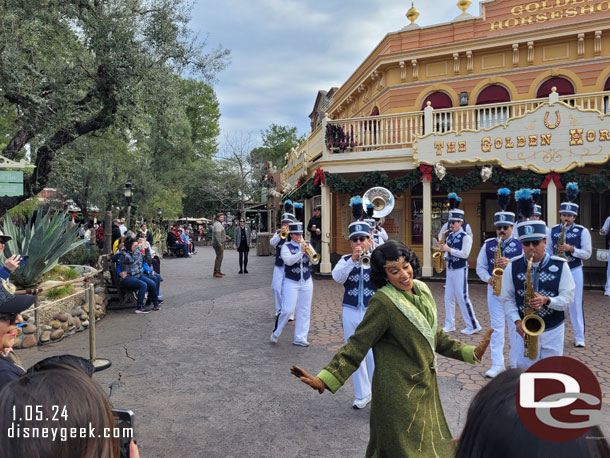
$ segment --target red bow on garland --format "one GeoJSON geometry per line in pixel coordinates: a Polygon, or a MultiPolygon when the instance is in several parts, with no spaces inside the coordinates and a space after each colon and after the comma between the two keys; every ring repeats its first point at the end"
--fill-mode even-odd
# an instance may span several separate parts
{"type": "Polygon", "coordinates": [[[325,175],[323,169],[319,168],[315,171],[313,184],[316,185],[325,185],[325,175]]]}
{"type": "Polygon", "coordinates": [[[302,181],[302,178],[299,178],[297,182],[297,188],[301,187],[302,183],[303,185],[302,181]]]}
{"type": "Polygon", "coordinates": [[[545,177],[541,185],[541,189],[547,189],[548,186],[551,180],[553,181],[557,189],[559,190],[563,189],[563,186],[560,180],[560,174],[559,174],[555,172],[549,172],[545,177]]]}
{"type": "Polygon", "coordinates": [[[433,171],[433,167],[432,166],[424,165],[423,164],[419,166],[421,174],[420,181],[424,182],[424,178],[430,182],[432,181],[431,171],[432,172],[433,171]]]}

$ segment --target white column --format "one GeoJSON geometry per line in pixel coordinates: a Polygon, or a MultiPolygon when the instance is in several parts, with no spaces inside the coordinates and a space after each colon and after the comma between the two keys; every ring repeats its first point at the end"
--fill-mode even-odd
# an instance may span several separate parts
{"type": "Polygon", "coordinates": [[[557,188],[553,180],[550,180],[548,184],[547,191],[547,220],[546,222],[548,227],[552,227],[558,223],[557,215],[558,217],[557,198],[557,188]]]}
{"type": "Polygon", "coordinates": [[[331,227],[331,219],[333,216],[331,212],[331,197],[330,188],[326,185],[321,185],[321,202],[322,210],[321,208],[322,230],[322,254],[321,252],[322,259],[320,266],[320,274],[331,274],[330,249],[331,227]]]}
{"type": "Polygon", "coordinates": [[[304,202],[304,222],[303,220],[304,228],[304,233],[307,241],[310,241],[310,237],[311,237],[308,231],[307,230],[307,226],[311,217],[311,207],[312,199],[306,199],[304,202]]]}
{"type": "Polygon", "coordinates": [[[432,221],[432,213],[431,182],[427,179],[425,177],[422,183],[423,187],[423,208],[424,212],[423,217],[423,256],[422,277],[431,277],[433,273],[432,270],[431,241],[432,221]]]}

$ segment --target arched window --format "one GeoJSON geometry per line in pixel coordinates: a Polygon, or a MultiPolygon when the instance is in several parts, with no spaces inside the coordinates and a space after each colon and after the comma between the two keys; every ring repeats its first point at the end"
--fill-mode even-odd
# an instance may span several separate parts
{"type": "MultiPolygon", "coordinates": [[[[433,92],[424,99],[421,110],[423,110],[427,107],[427,103],[430,102],[431,106],[434,110],[433,115],[433,127],[436,132],[446,132],[451,130],[451,112],[442,112],[441,110],[452,108],[453,104],[449,95],[443,92],[433,92]]],[[[424,128],[424,132],[428,133],[424,128]]]]}
{"type": "Polygon", "coordinates": [[[557,92],[560,96],[567,95],[571,95],[575,94],[574,86],[570,81],[564,78],[560,77],[552,77],[544,82],[538,89],[536,97],[541,98],[547,97],[552,91],[552,87],[557,87],[557,92]]]}
{"type": "Polygon", "coordinates": [[[507,89],[499,85],[491,85],[484,88],[477,97],[476,101],[476,105],[488,105],[477,109],[477,126],[479,129],[484,128],[489,128],[499,124],[505,123],[511,115],[510,107],[506,105],[499,105],[510,101],[510,94],[507,89]]]}

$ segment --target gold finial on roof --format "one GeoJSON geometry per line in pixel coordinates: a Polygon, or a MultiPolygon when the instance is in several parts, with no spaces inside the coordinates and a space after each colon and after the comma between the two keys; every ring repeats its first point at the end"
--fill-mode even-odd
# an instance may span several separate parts
{"type": "Polygon", "coordinates": [[[469,8],[471,4],[471,0],[458,0],[457,5],[460,10],[462,10],[463,13],[466,13],[467,9],[469,8]]]}
{"type": "Polygon", "coordinates": [[[411,22],[412,24],[416,21],[420,14],[418,10],[414,7],[414,3],[412,1],[412,5],[411,8],[407,11],[406,16],[411,22]]]}

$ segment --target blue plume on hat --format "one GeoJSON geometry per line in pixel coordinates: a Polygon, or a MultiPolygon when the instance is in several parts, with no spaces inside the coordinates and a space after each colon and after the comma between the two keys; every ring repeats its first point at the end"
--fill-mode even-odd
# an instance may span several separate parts
{"type": "Polygon", "coordinates": [[[369,219],[373,218],[374,209],[374,205],[372,203],[368,203],[366,209],[367,216],[369,219]]]}
{"type": "Polygon", "coordinates": [[[540,189],[533,189],[532,191],[531,189],[532,197],[532,198],[535,204],[539,204],[541,196],[541,192],[540,189]]]}
{"type": "Polygon", "coordinates": [[[506,211],[507,208],[510,202],[510,190],[507,188],[500,188],[497,192],[497,196],[498,204],[501,210],[502,211],[506,211]]]}
{"type": "Polygon", "coordinates": [[[362,200],[361,196],[355,196],[350,199],[350,205],[352,209],[352,213],[355,221],[359,220],[362,218],[363,214],[363,209],[362,200]]]}
{"type": "Polygon", "coordinates": [[[532,196],[532,191],[529,189],[519,189],[515,194],[515,199],[518,204],[519,213],[524,219],[528,219],[533,215],[534,211],[534,202],[532,196]]]}
{"type": "Polygon", "coordinates": [[[456,209],[460,206],[459,205],[462,200],[455,192],[453,192],[448,195],[448,197],[450,208],[451,209],[456,209]]]}
{"type": "Polygon", "coordinates": [[[566,189],[566,196],[569,202],[574,202],[576,199],[578,195],[579,191],[578,183],[574,182],[571,182],[567,184],[566,189]]]}
{"type": "Polygon", "coordinates": [[[287,213],[292,213],[293,211],[293,204],[291,200],[286,200],[284,203],[284,212],[287,213]]]}
{"type": "Polygon", "coordinates": [[[303,204],[301,203],[295,203],[294,206],[295,215],[298,221],[303,221],[303,204]]]}

